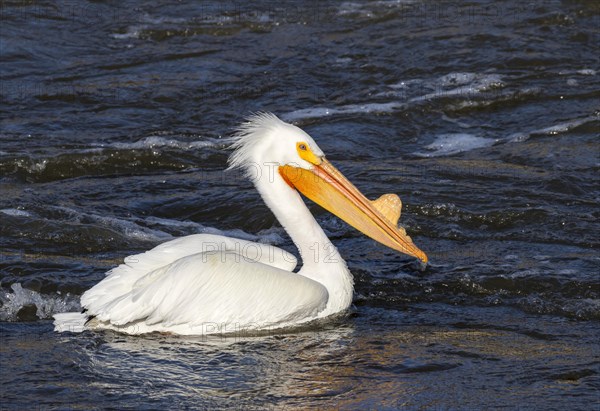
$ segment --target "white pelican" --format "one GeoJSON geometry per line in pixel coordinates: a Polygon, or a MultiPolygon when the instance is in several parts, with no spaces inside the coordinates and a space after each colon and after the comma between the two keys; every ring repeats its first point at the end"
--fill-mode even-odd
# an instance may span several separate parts
{"type": "Polygon", "coordinates": [[[56,331],[79,331],[98,328],[111,329],[130,334],[157,332],[197,335],[271,329],[292,326],[341,312],[350,306],[353,294],[353,278],[344,261],[307,208],[298,191],[368,236],[391,248],[415,257],[426,263],[427,257],[397,225],[401,207],[400,199],[395,194],[387,194],[374,201],[368,200],[335,168],[327,161],[322,151],[311,137],[300,128],[282,121],[269,112],[251,116],[237,131],[228,167],[242,169],[251,178],[263,199],[290,236],[299,251],[303,264],[299,271],[293,272],[298,262],[293,255],[276,247],[217,235],[197,234],[176,239],[162,244],[147,252],[126,258],[124,263],[108,272],[106,277],[81,296],[82,313],[63,313],[54,315],[56,331]]]}

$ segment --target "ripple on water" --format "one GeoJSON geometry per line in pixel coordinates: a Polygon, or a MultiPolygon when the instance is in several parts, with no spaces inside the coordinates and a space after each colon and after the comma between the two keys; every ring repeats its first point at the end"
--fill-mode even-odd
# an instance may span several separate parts
{"type": "Polygon", "coordinates": [[[0,146],[0,334],[0,395],[9,408],[100,408],[313,409],[519,409],[586,409],[596,403],[600,372],[596,359],[600,294],[598,272],[598,58],[594,46],[598,12],[596,1],[554,2],[548,5],[509,1],[490,8],[491,1],[463,3],[374,0],[367,2],[138,3],[135,7],[115,2],[2,3],[3,67],[0,146]],[[248,113],[268,109],[306,128],[340,169],[370,198],[396,191],[404,202],[401,223],[431,259],[427,269],[371,241],[316,206],[310,206],[355,275],[356,306],[346,318],[281,334],[209,339],[151,335],[133,338],[108,332],[54,335],[49,317],[54,311],[77,310],[77,297],[127,257],[171,238],[204,231],[279,245],[295,253],[294,246],[248,181],[222,172],[229,154],[227,137],[248,113]]]}

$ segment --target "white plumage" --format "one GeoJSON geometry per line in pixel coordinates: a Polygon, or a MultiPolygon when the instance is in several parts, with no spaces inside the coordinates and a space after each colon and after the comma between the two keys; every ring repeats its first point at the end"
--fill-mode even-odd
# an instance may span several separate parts
{"type": "MultiPolygon", "coordinates": [[[[230,158],[230,167],[243,169],[252,180],[264,200],[291,237],[303,258],[303,267],[294,274],[297,261],[293,255],[277,247],[216,235],[198,234],[180,238],[162,244],[147,252],[125,258],[125,263],[109,271],[104,279],[81,296],[82,313],[55,314],[55,330],[79,332],[87,328],[113,329],[130,334],[137,334],[157,331],[181,334],[206,334],[270,329],[291,326],[327,316],[347,309],[352,301],[353,279],[344,261],[306,207],[297,190],[302,190],[308,196],[317,193],[326,199],[337,194],[332,191],[320,191],[319,184],[327,186],[327,179],[306,182],[308,188],[290,178],[289,170],[308,172],[323,175],[322,168],[327,166],[323,153],[311,137],[297,127],[283,122],[271,114],[260,114],[250,118],[235,135],[234,152],[230,158]]],[[[351,207],[368,208],[380,226],[390,223],[381,217],[389,210],[372,211],[372,205],[356,204],[351,207]]],[[[355,198],[358,194],[345,194],[353,204],[364,200],[355,198]]],[[[354,226],[355,215],[345,218],[354,226]]],[[[379,241],[376,235],[358,228],[379,241]]],[[[342,187],[351,183],[341,179],[342,187]]]]}

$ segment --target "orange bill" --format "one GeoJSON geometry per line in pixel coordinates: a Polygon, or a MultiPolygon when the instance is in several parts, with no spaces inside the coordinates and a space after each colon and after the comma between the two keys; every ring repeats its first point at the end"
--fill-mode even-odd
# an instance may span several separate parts
{"type": "Polygon", "coordinates": [[[323,157],[319,165],[315,164],[311,170],[290,165],[280,166],[279,171],[288,184],[296,189],[310,199],[366,235],[379,242],[393,249],[415,257],[427,264],[428,259],[425,253],[418,248],[404,230],[396,225],[400,212],[401,203],[398,196],[387,194],[374,201],[370,201],[332,165],[323,157]]]}

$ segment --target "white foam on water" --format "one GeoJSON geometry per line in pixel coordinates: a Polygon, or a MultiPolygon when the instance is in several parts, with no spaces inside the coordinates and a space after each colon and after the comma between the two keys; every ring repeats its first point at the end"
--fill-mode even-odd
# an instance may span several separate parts
{"type": "Polygon", "coordinates": [[[407,89],[412,86],[421,84],[423,83],[423,79],[412,79],[408,80],[404,80],[394,84],[387,86],[393,89],[398,89],[403,90],[407,89]]]}
{"type": "Polygon", "coordinates": [[[151,216],[144,218],[144,221],[151,224],[155,224],[169,227],[180,228],[192,228],[197,229],[205,227],[198,223],[190,221],[185,221],[177,220],[162,218],[151,216]]]}
{"type": "Polygon", "coordinates": [[[531,132],[530,134],[555,135],[560,134],[565,132],[579,125],[584,124],[580,121],[574,121],[572,122],[568,122],[562,123],[531,132]]]}
{"type": "MultiPolygon", "coordinates": [[[[76,154],[84,156],[101,154],[107,150],[158,150],[165,149],[190,151],[208,148],[220,148],[230,143],[231,138],[211,138],[202,140],[190,141],[185,141],[174,138],[163,137],[159,136],[150,136],[134,142],[92,143],[91,147],[79,148],[70,148],[67,152],[63,151],[56,153],[48,153],[45,158],[39,157],[34,157],[25,151],[18,153],[11,153],[23,156],[14,160],[15,165],[31,174],[40,174],[44,172],[49,164],[59,163],[63,161],[63,157],[67,154],[70,156],[76,154]]],[[[91,157],[83,160],[74,160],[77,161],[86,161],[87,164],[106,161],[101,157],[95,158],[91,157]]],[[[67,157],[67,161],[73,161],[71,157],[67,157]]]]}
{"type": "Polygon", "coordinates": [[[475,136],[471,134],[461,133],[457,133],[455,134],[444,134],[437,136],[434,142],[424,147],[427,152],[416,152],[412,154],[422,157],[429,157],[446,156],[481,148],[492,146],[497,140],[475,136]]]}
{"type": "Polygon", "coordinates": [[[421,101],[452,97],[465,97],[474,96],[495,89],[503,88],[505,84],[500,76],[496,74],[451,73],[439,78],[434,82],[433,87],[435,91],[409,99],[410,102],[421,102],[421,101]],[[459,87],[447,88],[458,84],[459,87]]]}
{"type": "Polygon", "coordinates": [[[143,31],[155,26],[159,27],[164,24],[178,24],[182,25],[188,23],[188,20],[183,18],[171,18],[162,16],[157,18],[147,14],[143,14],[140,19],[140,24],[128,26],[124,33],[112,33],[111,37],[115,39],[139,39],[143,31]]]}
{"type": "Polygon", "coordinates": [[[335,108],[331,108],[321,107],[296,110],[282,115],[282,119],[289,121],[294,121],[306,119],[327,117],[331,115],[350,114],[388,113],[393,112],[406,106],[400,102],[389,102],[387,103],[376,103],[356,104],[346,105],[335,108]]]}
{"type": "Polygon", "coordinates": [[[160,16],[156,17],[147,14],[141,17],[140,24],[133,25],[127,27],[124,33],[112,33],[111,37],[115,39],[125,40],[130,39],[139,39],[144,31],[160,30],[161,31],[169,29],[187,31],[189,27],[234,26],[238,26],[244,23],[257,24],[271,24],[278,25],[289,17],[285,12],[281,17],[277,13],[277,9],[273,9],[269,12],[258,12],[253,9],[250,11],[245,11],[233,4],[229,11],[226,6],[213,11],[206,9],[190,18],[178,18],[166,16],[160,16]]]}
{"type": "Polygon", "coordinates": [[[505,83],[499,74],[452,72],[432,80],[412,79],[403,80],[397,83],[387,86],[387,90],[379,92],[373,90],[372,95],[379,98],[386,97],[393,97],[396,101],[345,105],[337,107],[316,107],[296,110],[282,115],[283,119],[287,121],[295,121],[307,119],[321,118],[336,115],[382,113],[390,113],[407,108],[407,104],[449,97],[473,97],[489,91],[504,88],[505,83]],[[432,90],[424,94],[422,92],[432,90]],[[409,98],[412,93],[413,97],[409,98]]]}
{"type": "Polygon", "coordinates": [[[281,115],[281,118],[286,121],[293,121],[302,119],[327,117],[329,115],[337,113],[337,109],[323,108],[309,108],[307,109],[303,109],[297,110],[281,115]]]}
{"type": "Polygon", "coordinates": [[[388,90],[374,95],[379,96],[394,96],[414,103],[441,98],[454,97],[467,97],[477,95],[494,89],[499,89],[505,87],[505,83],[502,77],[498,74],[463,72],[452,72],[434,79],[406,79],[394,84],[388,85],[388,90]],[[414,95],[409,98],[410,94],[414,95]]]}
{"type": "Polygon", "coordinates": [[[142,29],[143,31],[148,26],[129,26],[124,33],[112,33],[111,36],[112,38],[120,40],[129,39],[139,39],[141,34],[142,29]]]}
{"type": "Polygon", "coordinates": [[[580,69],[582,70],[577,70],[576,73],[582,75],[588,75],[593,76],[597,74],[596,70],[590,69],[580,69]]]}
{"type": "Polygon", "coordinates": [[[15,283],[11,285],[12,292],[0,288],[0,301],[2,304],[0,307],[0,321],[16,321],[19,310],[28,305],[34,305],[38,308],[36,314],[38,318],[43,319],[51,318],[52,314],[73,311],[80,311],[81,308],[78,297],[69,294],[63,295],[44,295],[34,291],[22,288],[21,283],[15,283]]]}
{"type": "Polygon", "coordinates": [[[414,3],[414,0],[380,0],[366,3],[348,2],[341,3],[338,9],[337,14],[341,16],[358,16],[364,18],[372,18],[385,13],[392,9],[400,7],[406,4],[414,3]]]}
{"type": "Polygon", "coordinates": [[[338,11],[338,15],[358,14],[364,17],[372,17],[372,12],[366,9],[362,4],[353,2],[345,2],[340,5],[338,11]]]}
{"type": "Polygon", "coordinates": [[[186,18],[179,17],[161,16],[155,17],[146,13],[141,16],[141,21],[145,23],[157,25],[168,24],[178,24],[187,23],[190,21],[186,18]]]}
{"type": "Polygon", "coordinates": [[[20,168],[25,170],[29,173],[35,174],[38,173],[42,173],[46,168],[50,160],[48,159],[37,159],[30,157],[22,158],[15,160],[15,164],[20,168]]]}
{"type": "Polygon", "coordinates": [[[211,139],[195,141],[190,142],[178,140],[174,138],[168,138],[157,136],[150,136],[134,142],[123,143],[119,142],[110,144],[102,144],[102,148],[131,149],[142,149],[165,148],[163,147],[174,148],[185,150],[189,150],[210,147],[218,147],[223,144],[223,140],[215,139],[211,139]]]}
{"type": "Polygon", "coordinates": [[[338,57],[337,59],[336,57],[335,63],[341,65],[346,65],[352,62],[353,60],[352,58],[348,57],[338,57]]]}
{"type": "Polygon", "coordinates": [[[443,76],[438,79],[438,83],[444,86],[456,86],[468,84],[473,82],[478,76],[474,73],[466,72],[468,73],[457,72],[453,72],[443,76]]]}
{"type": "Polygon", "coordinates": [[[10,209],[1,209],[0,212],[1,213],[12,216],[25,217],[32,217],[32,213],[22,210],[9,208],[10,209]]]}
{"type": "Polygon", "coordinates": [[[572,70],[567,70],[561,71],[557,74],[562,75],[574,75],[591,76],[595,76],[597,73],[597,71],[593,69],[584,68],[586,69],[572,70]]]}

